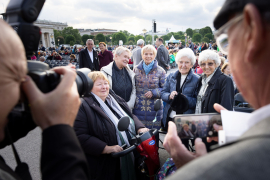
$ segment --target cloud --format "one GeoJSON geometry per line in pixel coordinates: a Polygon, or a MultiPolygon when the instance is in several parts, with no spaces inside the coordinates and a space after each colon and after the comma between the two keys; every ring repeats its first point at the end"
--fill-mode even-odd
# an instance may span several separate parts
{"type": "MultiPolygon", "coordinates": [[[[213,19],[218,12],[225,0],[216,1],[216,0],[169,0],[164,1],[148,0],[104,0],[100,1],[92,0],[46,0],[40,15],[38,19],[43,19],[58,22],[67,22],[69,26],[73,26],[75,28],[94,29],[99,28],[107,28],[119,30],[127,30],[134,35],[142,33],[142,29],[152,30],[152,19],[156,19],[158,31],[165,31],[167,27],[171,31],[183,31],[188,28],[197,29],[207,26],[212,27],[213,19]]],[[[7,0],[2,0],[3,2],[7,2],[7,0]]]]}

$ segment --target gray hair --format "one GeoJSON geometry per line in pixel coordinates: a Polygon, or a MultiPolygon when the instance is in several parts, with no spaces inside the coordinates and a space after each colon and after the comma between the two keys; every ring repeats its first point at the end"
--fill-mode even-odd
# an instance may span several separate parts
{"type": "Polygon", "coordinates": [[[120,46],[117,48],[116,49],[114,53],[114,57],[116,55],[120,56],[124,51],[125,53],[125,51],[129,53],[130,57],[131,55],[131,51],[128,49],[122,46],[120,46]]]}
{"type": "Polygon", "coordinates": [[[203,64],[201,63],[208,60],[212,60],[215,61],[216,65],[219,66],[221,62],[221,60],[218,54],[211,50],[205,50],[200,53],[198,61],[199,65],[203,64]]]}
{"type": "Polygon", "coordinates": [[[94,45],[94,41],[91,39],[87,39],[86,41],[86,45],[88,41],[92,41],[94,45]]]}
{"type": "Polygon", "coordinates": [[[137,45],[140,46],[144,44],[144,40],[143,39],[139,39],[137,42],[137,45]]]}
{"type": "Polygon", "coordinates": [[[44,62],[46,60],[44,56],[42,56],[38,59],[41,61],[41,59],[44,59],[44,62]]]}
{"type": "Polygon", "coordinates": [[[194,65],[196,60],[196,58],[193,51],[189,48],[185,48],[180,50],[179,51],[176,56],[175,62],[178,64],[180,61],[182,57],[187,57],[190,61],[192,65],[194,65]]]}

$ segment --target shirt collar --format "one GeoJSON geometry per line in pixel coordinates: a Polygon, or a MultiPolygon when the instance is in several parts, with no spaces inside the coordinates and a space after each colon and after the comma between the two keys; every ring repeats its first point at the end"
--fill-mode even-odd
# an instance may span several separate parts
{"type": "Polygon", "coordinates": [[[93,48],[92,51],[89,51],[87,47],[88,52],[92,53],[93,52],[93,48]]]}
{"type": "Polygon", "coordinates": [[[248,120],[248,126],[251,127],[261,121],[267,118],[268,117],[270,117],[270,104],[267,105],[262,107],[251,113],[250,118],[248,120]]]}

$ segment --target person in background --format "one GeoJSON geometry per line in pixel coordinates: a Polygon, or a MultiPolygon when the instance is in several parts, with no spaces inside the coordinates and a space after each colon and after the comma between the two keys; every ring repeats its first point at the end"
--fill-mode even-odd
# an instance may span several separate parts
{"type": "Polygon", "coordinates": [[[98,56],[96,50],[94,50],[94,41],[92,39],[88,39],[86,42],[86,48],[81,50],[79,54],[79,68],[88,68],[92,71],[98,71],[99,69],[99,65],[98,56]]]}
{"type": "Polygon", "coordinates": [[[222,68],[225,62],[225,58],[221,56],[219,57],[221,61],[220,66],[220,68],[222,68]]]}
{"type": "Polygon", "coordinates": [[[115,93],[126,101],[131,111],[134,107],[136,97],[135,78],[135,73],[129,68],[128,64],[131,53],[128,49],[121,46],[115,50],[114,55],[114,61],[112,62],[108,65],[101,68],[101,71],[106,77],[109,81],[110,87],[115,93]]]}
{"type": "Polygon", "coordinates": [[[158,48],[157,51],[156,59],[158,63],[158,65],[164,69],[165,71],[166,73],[167,71],[170,67],[169,68],[170,59],[168,49],[165,48],[163,44],[163,39],[161,38],[157,38],[156,43],[155,43],[158,48]]]}
{"type": "Polygon", "coordinates": [[[36,58],[34,51],[31,57],[31,60],[37,60],[37,56],[36,58]]]}
{"type": "Polygon", "coordinates": [[[137,66],[142,59],[141,50],[142,49],[144,45],[144,41],[143,39],[139,39],[137,42],[137,46],[132,52],[131,60],[133,63],[133,67],[137,66]]]}
{"type": "Polygon", "coordinates": [[[100,53],[98,55],[100,65],[99,63],[99,70],[103,67],[108,65],[111,62],[113,62],[113,56],[112,52],[107,50],[106,47],[106,43],[102,42],[99,43],[100,53]]]}
{"type": "Polygon", "coordinates": [[[70,63],[78,62],[77,61],[76,56],[73,54],[71,54],[70,57],[70,63]]]}
{"type": "Polygon", "coordinates": [[[135,106],[133,110],[134,115],[138,117],[147,128],[152,128],[152,126],[155,128],[160,129],[160,125],[163,114],[163,106],[157,113],[157,122],[153,123],[156,113],[154,109],[154,103],[156,100],[161,98],[161,92],[165,82],[166,73],[164,69],[157,64],[159,63],[155,59],[157,52],[153,45],[147,45],[142,48],[142,57],[143,61],[140,62],[138,66],[136,66],[134,70],[135,74],[136,84],[136,97],[135,106]]]}
{"type": "Polygon", "coordinates": [[[62,58],[59,53],[57,53],[54,58],[56,60],[62,60],[62,58]]]}
{"type": "Polygon", "coordinates": [[[45,57],[43,56],[42,55],[39,59],[39,61],[45,63],[45,57]]]}
{"type": "Polygon", "coordinates": [[[196,86],[198,82],[199,78],[199,76],[195,74],[192,68],[195,63],[195,56],[192,50],[188,48],[187,48],[180,50],[177,54],[176,58],[176,62],[178,65],[178,71],[169,74],[167,78],[164,86],[161,92],[161,97],[163,101],[167,103],[167,104],[164,110],[162,123],[165,130],[167,129],[168,125],[168,121],[172,121],[173,116],[177,114],[194,114],[195,112],[196,102],[197,100],[195,92],[196,86]],[[170,105],[175,96],[179,94],[183,94],[188,100],[188,104],[189,108],[187,111],[183,112],[176,112],[172,110],[170,105]]]}
{"type": "Polygon", "coordinates": [[[170,58],[170,64],[171,70],[175,65],[174,66],[175,63],[175,55],[174,55],[172,50],[169,50],[170,58]]]}

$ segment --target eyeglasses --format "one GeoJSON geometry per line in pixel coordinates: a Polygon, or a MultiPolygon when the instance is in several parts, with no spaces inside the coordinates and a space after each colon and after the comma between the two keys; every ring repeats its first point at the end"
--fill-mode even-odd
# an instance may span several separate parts
{"type": "Polygon", "coordinates": [[[227,34],[230,27],[235,24],[239,22],[243,19],[243,14],[239,15],[235,17],[225,24],[220,28],[219,29],[219,30],[215,32],[215,36],[217,44],[219,48],[222,53],[228,55],[228,46],[229,48],[228,34],[227,34]]]}
{"type": "MultiPolygon", "coordinates": [[[[213,66],[215,64],[212,62],[208,63],[207,64],[209,66],[213,66]]],[[[207,66],[206,65],[206,63],[203,63],[199,66],[203,67],[207,66]]]]}

